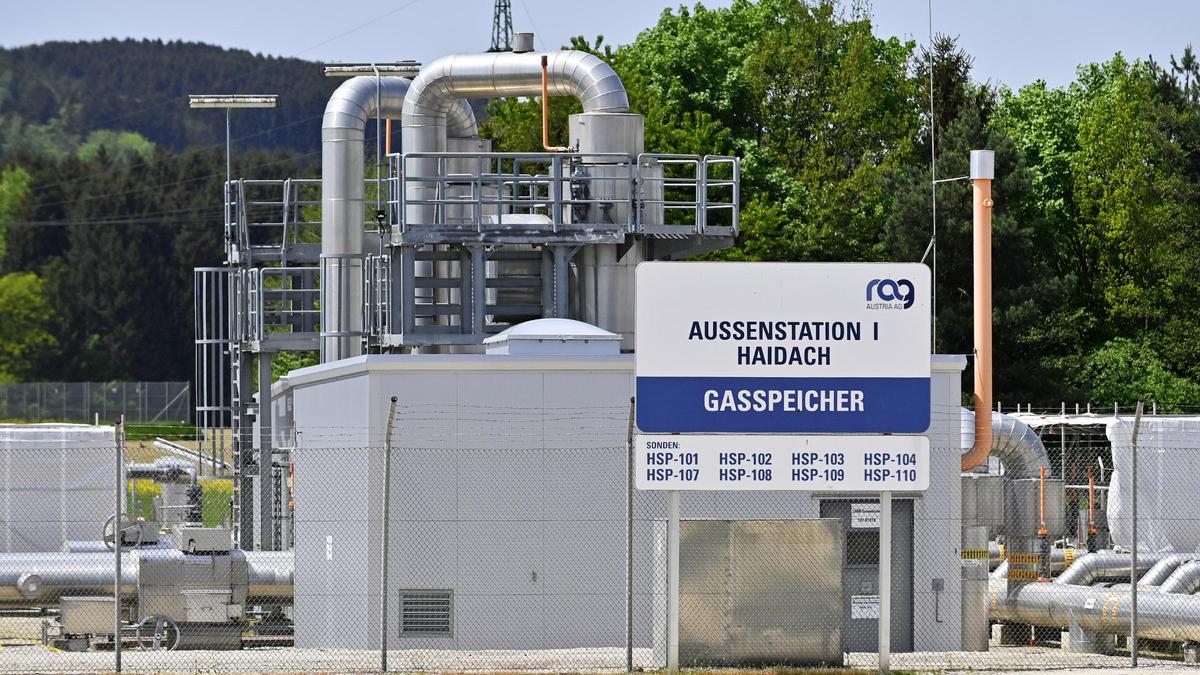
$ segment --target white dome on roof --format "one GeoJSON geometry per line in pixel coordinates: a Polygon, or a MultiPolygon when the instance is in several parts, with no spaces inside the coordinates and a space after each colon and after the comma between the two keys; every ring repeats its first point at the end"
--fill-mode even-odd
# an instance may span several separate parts
{"type": "Polygon", "coordinates": [[[576,355],[619,354],[621,336],[584,322],[561,318],[545,318],[528,321],[514,326],[484,340],[487,354],[531,354],[576,355]]]}

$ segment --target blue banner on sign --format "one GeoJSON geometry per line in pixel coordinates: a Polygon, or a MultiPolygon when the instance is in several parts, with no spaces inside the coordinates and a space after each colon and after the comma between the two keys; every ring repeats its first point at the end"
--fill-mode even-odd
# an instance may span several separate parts
{"type": "Polygon", "coordinates": [[[636,382],[637,396],[637,427],[644,432],[839,433],[922,433],[928,429],[930,421],[930,378],[923,378],[638,377],[636,382]]]}

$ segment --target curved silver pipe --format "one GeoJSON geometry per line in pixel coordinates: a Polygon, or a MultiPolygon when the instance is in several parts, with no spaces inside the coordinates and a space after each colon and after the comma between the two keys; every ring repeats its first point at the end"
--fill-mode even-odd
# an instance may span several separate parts
{"type": "Polygon", "coordinates": [[[1181,564],[1197,558],[1197,554],[1168,554],[1152,566],[1139,580],[1139,586],[1160,586],[1170,577],[1181,564]]]}
{"type": "Polygon", "coordinates": [[[1179,565],[1177,569],[1166,580],[1162,582],[1158,589],[1159,593],[1168,593],[1193,594],[1200,590],[1200,560],[1190,560],[1179,565]]]}
{"type": "MultiPolygon", "coordinates": [[[[322,131],[322,249],[321,360],[326,362],[362,354],[361,339],[363,329],[362,268],[364,229],[364,143],[366,125],[377,115],[394,120],[401,115],[405,97],[410,88],[410,80],[398,77],[360,76],[348,79],[331,94],[324,113],[322,131]]],[[[470,137],[478,135],[474,115],[466,101],[450,101],[447,105],[449,126],[455,136],[470,137]]]]}
{"type": "MultiPolygon", "coordinates": [[[[1050,467],[1047,451],[1037,434],[1028,425],[1011,415],[992,412],[992,444],[990,452],[999,458],[1004,465],[1006,477],[1015,479],[1040,477],[1040,469],[1046,466],[1048,475],[1050,467]]],[[[962,407],[961,412],[963,423],[964,436],[962,443],[964,447],[970,448],[974,441],[973,436],[974,412],[962,407]]]]}
{"type": "MultiPolygon", "coordinates": [[[[1053,580],[1055,584],[1089,586],[1097,581],[1107,578],[1118,578],[1129,579],[1132,556],[1128,553],[1119,553],[1112,551],[1101,551],[1086,554],[1080,557],[1067,569],[1053,580]]],[[[1139,552],[1138,561],[1138,572],[1139,576],[1145,573],[1154,565],[1167,556],[1173,554],[1139,552]]]]}
{"type": "MultiPolygon", "coordinates": [[[[989,616],[991,620],[1051,627],[1067,627],[1073,619],[1082,629],[1101,634],[1129,634],[1132,603],[1129,599],[1129,591],[1052,583],[1029,583],[1008,592],[1003,579],[989,579],[990,602],[989,616]]],[[[1174,641],[1200,641],[1200,597],[1180,594],[1155,594],[1153,602],[1140,603],[1138,609],[1138,637],[1174,641]]]]}
{"type": "MultiPolygon", "coordinates": [[[[548,89],[550,95],[573,96],[581,102],[584,112],[629,112],[626,90],[612,67],[594,55],[577,51],[567,50],[547,53],[514,53],[508,52],[446,56],[423,68],[415,79],[405,100],[401,118],[403,150],[407,153],[445,152],[448,123],[454,119],[453,102],[463,97],[476,98],[537,95],[541,93],[542,57],[546,56],[548,89]]],[[[414,180],[413,177],[432,177],[437,175],[437,159],[413,158],[406,161],[406,221],[410,227],[432,224],[435,210],[430,201],[436,193],[436,184],[414,180]]]]}

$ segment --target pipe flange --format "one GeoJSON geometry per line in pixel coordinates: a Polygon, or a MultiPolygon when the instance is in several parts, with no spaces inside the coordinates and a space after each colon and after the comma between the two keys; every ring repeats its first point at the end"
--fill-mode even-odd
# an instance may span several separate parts
{"type": "Polygon", "coordinates": [[[44,589],[44,585],[42,577],[38,574],[34,573],[24,573],[19,578],[17,582],[17,588],[24,598],[28,600],[33,600],[41,596],[44,589]]]}

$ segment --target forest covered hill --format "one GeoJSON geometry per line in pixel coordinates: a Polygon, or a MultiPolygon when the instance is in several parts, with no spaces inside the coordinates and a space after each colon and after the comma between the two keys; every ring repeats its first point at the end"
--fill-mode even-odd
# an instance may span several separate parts
{"type": "Polygon", "coordinates": [[[113,39],[91,42],[55,42],[0,50],[0,154],[24,150],[54,153],[68,152],[97,130],[134,131],[155,144],[178,152],[188,147],[224,144],[225,119],[220,110],[190,110],[186,96],[198,93],[234,94],[272,93],[281,96],[278,109],[237,111],[233,134],[241,147],[311,151],[319,144],[321,115],[330,92],[341,82],[324,77],[319,64],[299,59],[264,56],[247,51],[179,41],[113,39]]]}
{"type": "MultiPolygon", "coordinates": [[[[964,176],[970,149],[996,151],[994,256],[996,399],[1056,407],[1062,402],[1158,402],[1160,411],[1200,408],[1200,361],[1194,344],[1200,329],[1200,61],[1189,45],[1161,45],[1155,55],[1115,54],[1104,61],[1080,64],[1074,82],[1057,88],[1038,81],[1016,89],[973,77],[973,59],[952,36],[936,36],[931,46],[878,34],[868,14],[833,0],[754,0],[712,10],[699,5],[665,12],[630,44],[614,46],[575,37],[572,46],[610,61],[628,90],[631,109],[644,114],[647,152],[737,155],[742,158],[741,233],[736,246],[710,257],[741,261],[937,261],[937,351],[971,353],[971,187],[963,180],[937,188],[937,247],[931,246],[930,159],[935,132],[938,176],[964,176]]],[[[202,45],[151,41],[101,41],[0,49],[0,380],[190,379],[192,375],[192,267],[222,262],[223,114],[187,108],[186,93],[278,93],[280,109],[237,113],[233,175],[256,179],[320,175],[320,114],[337,81],[324,79],[318,64],[202,45]]],[[[541,148],[541,108],[536,98],[494,100],[481,130],[501,152],[541,148]]],[[[551,102],[551,136],[565,139],[567,116],[579,103],[558,97],[551,102]]]]}

